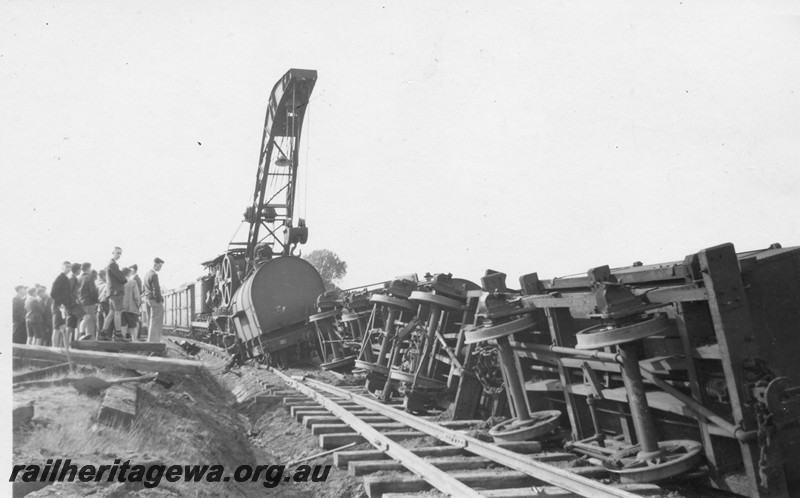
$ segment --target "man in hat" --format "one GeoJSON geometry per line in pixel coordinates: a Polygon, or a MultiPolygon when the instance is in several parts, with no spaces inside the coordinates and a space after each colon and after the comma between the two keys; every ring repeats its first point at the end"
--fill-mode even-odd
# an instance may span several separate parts
{"type": "Polygon", "coordinates": [[[158,273],[165,262],[157,256],[154,260],[153,268],[146,274],[143,287],[147,304],[149,320],[148,335],[148,342],[160,342],[162,331],[164,310],[163,301],[158,277],[158,273]]]}
{"type": "Polygon", "coordinates": [[[122,253],[121,247],[115,247],[112,253],[112,257],[106,269],[106,276],[109,300],[110,313],[113,313],[113,321],[115,329],[115,336],[122,339],[122,329],[121,316],[123,304],[124,292],[124,284],[128,281],[122,273],[117,263],[122,253]]]}

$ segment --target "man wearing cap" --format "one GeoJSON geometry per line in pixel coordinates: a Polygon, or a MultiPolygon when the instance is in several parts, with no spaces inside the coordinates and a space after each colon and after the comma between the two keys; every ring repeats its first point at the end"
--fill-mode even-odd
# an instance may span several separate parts
{"type": "Polygon", "coordinates": [[[158,273],[165,262],[157,257],[154,260],[154,266],[145,276],[143,288],[147,303],[149,321],[148,338],[148,342],[161,342],[161,337],[164,311],[163,302],[158,276],[158,273]]]}
{"type": "Polygon", "coordinates": [[[52,314],[53,328],[51,342],[53,347],[67,347],[69,342],[64,340],[64,327],[66,324],[67,308],[70,304],[70,283],[67,275],[71,274],[71,263],[65,260],[62,265],[62,271],[56,278],[51,286],[52,310],[52,314]]]}
{"type": "Polygon", "coordinates": [[[26,319],[25,301],[27,296],[27,288],[21,284],[15,287],[16,294],[13,299],[12,315],[13,321],[13,326],[12,341],[16,344],[26,344],[27,340],[26,319]]]}
{"type": "Polygon", "coordinates": [[[113,322],[115,329],[115,338],[122,338],[122,328],[121,317],[123,305],[124,291],[124,284],[128,281],[122,273],[117,263],[122,253],[121,247],[115,247],[112,253],[112,257],[106,269],[106,276],[110,310],[109,313],[113,313],[113,322]]]}

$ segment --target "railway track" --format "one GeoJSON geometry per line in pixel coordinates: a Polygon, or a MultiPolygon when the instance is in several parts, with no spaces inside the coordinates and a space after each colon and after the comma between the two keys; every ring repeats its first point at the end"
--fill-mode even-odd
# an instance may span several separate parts
{"type": "Polygon", "coordinates": [[[572,453],[543,452],[539,442],[488,443],[467,435],[465,431],[483,422],[479,420],[440,422],[429,416],[417,416],[402,411],[400,399],[384,404],[368,396],[360,386],[333,386],[315,379],[289,376],[274,369],[267,370],[282,380],[285,386],[276,386],[274,380],[267,380],[266,370],[247,369],[244,374],[242,387],[234,393],[239,401],[267,395],[279,397],[295,419],[319,438],[320,447],[333,453],[333,464],[355,476],[362,476],[367,496],[397,498],[436,489],[443,495],[466,497],[522,497],[539,496],[576,497],[609,497],[662,496],[665,491],[653,484],[609,484],[600,480],[609,476],[607,470],[598,465],[570,466],[580,458],[572,453]],[[407,448],[403,442],[425,438],[426,446],[407,448]],[[358,443],[370,442],[374,449],[368,450],[347,449],[358,443]]]}

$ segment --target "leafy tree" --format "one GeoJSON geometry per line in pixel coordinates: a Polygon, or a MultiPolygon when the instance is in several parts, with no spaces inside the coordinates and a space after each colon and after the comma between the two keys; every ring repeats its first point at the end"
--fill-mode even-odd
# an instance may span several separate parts
{"type": "Polygon", "coordinates": [[[341,260],[336,253],[326,249],[315,250],[304,256],[304,259],[314,266],[324,281],[326,291],[337,289],[336,283],[347,274],[347,263],[341,260]]]}

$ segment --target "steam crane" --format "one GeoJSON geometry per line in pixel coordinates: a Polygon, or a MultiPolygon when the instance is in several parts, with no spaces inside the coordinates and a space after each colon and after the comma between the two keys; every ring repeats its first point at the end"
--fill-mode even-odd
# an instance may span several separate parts
{"type": "Polygon", "coordinates": [[[315,334],[307,322],[308,315],[315,310],[316,298],[325,290],[322,278],[311,264],[295,255],[297,245],[307,242],[308,230],[303,219],[295,219],[296,188],[301,130],[309,99],[317,78],[315,70],[289,69],[275,85],[270,95],[263,131],[256,182],[251,204],[245,209],[244,220],[249,226],[247,241],[232,241],[225,253],[203,264],[209,272],[202,280],[202,312],[210,317],[205,330],[206,335],[220,334],[222,346],[230,347],[235,340],[251,356],[260,356],[270,361],[284,362],[314,350],[315,334]]]}
{"type": "Polygon", "coordinates": [[[307,242],[308,230],[303,219],[294,220],[294,208],[299,156],[298,152],[303,121],[311,93],[316,82],[317,74],[316,70],[290,69],[274,86],[270,96],[263,131],[256,182],[251,205],[247,206],[243,220],[249,224],[247,242],[231,242],[229,249],[222,259],[217,280],[221,307],[228,307],[239,285],[263,263],[275,257],[293,255],[297,245],[307,242]]]}

